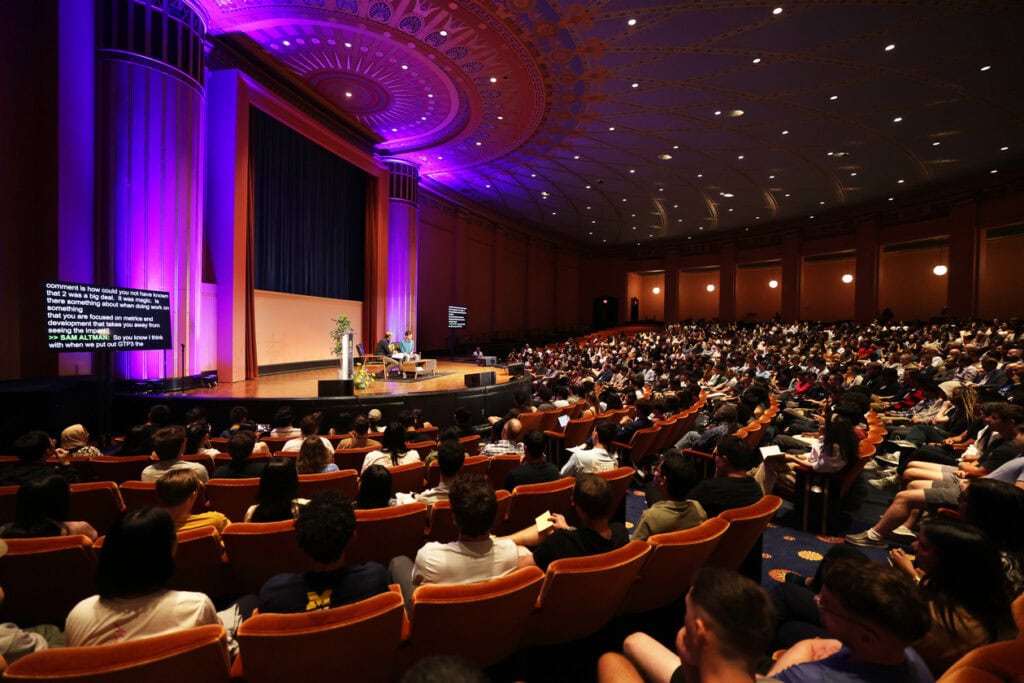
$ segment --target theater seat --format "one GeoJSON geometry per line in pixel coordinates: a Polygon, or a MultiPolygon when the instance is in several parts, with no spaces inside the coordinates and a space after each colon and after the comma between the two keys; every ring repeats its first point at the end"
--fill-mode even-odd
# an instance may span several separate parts
{"type": "Polygon", "coordinates": [[[752,505],[723,511],[718,517],[730,523],[728,528],[716,547],[708,561],[708,565],[740,571],[751,578],[760,581],[762,535],[772,517],[781,505],[782,501],[778,496],[768,495],[752,505]]]}
{"type": "Polygon", "coordinates": [[[392,558],[399,555],[414,557],[419,548],[423,545],[427,518],[427,505],[418,502],[378,509],[356,510],[356,532],[345,551],[345,565],[351,565],[371,561],[375,561],[387,566],[392,558]]]}
{"type": "Polygon", "coordinates": [[[0,584],[6,595],[0,612],[4,621],[13,621],[20,625],[39,624],[53,624],[62,628],[67,615],[79,601],[95,593],[95,556],[90,539],[86,536],[75,535],[44,538],[20,539],[7,539],[8,553],[0,559],[0,584]]]}
{"type": "Polygon", "coordinates": [[[264,582],[276,574],[286,572],[300,572],[309,569],[310,559],[298,548],[293,519],[278,522],[262,523],[242,523],[232,524],[225,528],[221,536],[226,550],[234,589],[242,593],[258,593],[264,582]]]}
{"type": "Polygon", "coordinates": [[[243,622],[237,635],[241,654],[235,662],[231,672],[236,678],[241,676],[249,683],[278,683],[282,681],[300,681],[304,683],[329,683],[345,679],[384,683],[393,679],[405,616],[401,593],[389,591],[356,603],[331,609],[293,614],[258,614],[243,622]]]}
{"type": "Polygon", "coordinates": [[[219,625],[207,625],[154,637],[127,641],[111,645],[54,648],[32,653],[14,662],[4,673],[3,680],[22,681],[80,681],[93,683],[226,683],[230,680],[224,628],[219,625]]]}
{"type": "Polygon", "coordinates": [[[498,525],[502,535],[511,534],[535,523],[537,516],[545,512],[557,513],[568,516],[570,509],[570,499],[575,480],[567,477],[551,482],[516,486],[510,499],[508,516],[503,525],[498,525]]]}

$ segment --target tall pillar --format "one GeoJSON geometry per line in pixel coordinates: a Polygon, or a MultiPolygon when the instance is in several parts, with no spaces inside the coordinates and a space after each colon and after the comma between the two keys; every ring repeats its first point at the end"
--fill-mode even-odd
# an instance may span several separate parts
{"type": "Polygon", "coordinates": [[[879,255],[880,247],[878,243],[879,227],[877,220],[873,219],[857,225],[855,242],[856,246],[855,310],[855,320],[860,323],[868,323],[875,319],[878,313],[878,295],[879,255]]]}
{"type": "Polygon", "coordinates": [[[679,277],[680,269],[678,252],[673,251],[668,254],[666,259],[663,291],[664,295],[664,305],[663,318],[666,323],[679,322],[679,277]]]}
{"type": "Polygon", "coordinates": [[[203,327],[200,312],[204,130],[203,45],[205,29],[201,16],[186,0],[114,0],[99,4],[96,64],[96,147],[97,281],[103,284],[170,292],[172,349],[113,353],[112,370],[115,377],[137,379],[163,378],[198,372],[199,351],[193,341],[203,327]],[[184,345],[186,363],[180,365],[184,345]]]}
{"type": "Polygon", "coordinates": [[[782,245],[781,306],[781,317],[787,321],[799,320],[801,288],[801,266],[800,243],[799,235],[794,233],[784,235],[782,245]]]}
{"type": "Polygon", "coordinates": [[[418,190],[419,179],[417,166],[402,160],[386,158],[385,163],[389,172],[387,262],[386,328],[394,333],[396,341],[401,339],[405,330],[412,330],[415,334],[416,314],[417,254],[418,190]]]}
{"type": "Polygon", "coordinates": [[[723,322],[730,322],[736,320],[736,280],[737,274],[735,244],[732,240],[721,246],[720,252],[719,295],[719,319],[723,322]]]}
{"type": "Polygon", "coordinates": [[[957,205],[952,208],[949,221],[953,228],[949,237],[948,256],[948,269],[947,306],[949,315],[958,318],[967,318],[975,316],[977,312],[977,302],[979,262],[979,236],[976,200],[957,205]]]}

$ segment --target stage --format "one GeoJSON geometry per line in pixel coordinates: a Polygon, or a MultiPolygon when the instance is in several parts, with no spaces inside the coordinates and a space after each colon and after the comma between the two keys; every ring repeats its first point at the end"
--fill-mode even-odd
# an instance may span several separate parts
{"type": "Polygon", "coordinates": [[[530,379],[510,377],[507,370],[501,367],[482,367],[471,363],[437,359],[437,376],[429,376],[412,381],[378,380],[366,389],[357,389],[354,396],[318,396],[318,381],[338,379],[338,368],[334,367],[266,375],[253,380],[167,393],[119,393],[114,396],[112,421],[115,433],[124,433],[132,425],[144,422],[149,407],[156,404],[168,404],[176,418],[194,407],[202,407],[217,431],[227,426],[229,409],[237,405],[246,406],[251,421],[270,424],[275,411],[282,405],[290,405],[298,417],[317,410],[327,413],[346,411],[356,415],[377,407],[381,410],[385,422],[392,420],[404,409],[420,408],[427,420],[442,426],[451,424],[454,410],[461,407],[470,410],[476,424],[483,424],[487,416],[505,414],[513,405],[512,394],[520,390],[530,392],[530,379]],[[494,371],[495,381],[493,385],[466,387],[466,375],[494,371]]]}
{"type": "MultiPolygon", "coordinates": [[[[338,368],[327,368],[267,375],[251,380],[186,391],[187,396],[220,399],[273,399],[285,398],[289,399],[317,397],[319,380],[338,380],[338,368]]],[[[397,396],[440,391],[458,391],[466,388],[465,376],[485,371],[495,371],[495,385],[507,384],[511,379],[504,368],[478,366],[474,364],[437,359],[436,376],[427,375],[414,381],[378,380],[366,389],[356,389],[357,397],[386,396],[397,396]]]]}

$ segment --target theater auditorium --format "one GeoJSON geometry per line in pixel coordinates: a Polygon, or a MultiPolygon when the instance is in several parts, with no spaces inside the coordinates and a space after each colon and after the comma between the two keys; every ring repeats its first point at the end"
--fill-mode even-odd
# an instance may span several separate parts
{"type": "Polygon", "coordinates": [[[1018,631],[1024,624],[1024,353],[1018,268],[1024,253],[1024,60],[1017,46],[1024,6],[1012,1],[753,0],[657,3],[628,0],[25,0],[0,3],[0,285],[6,344],[0,358],[0,621],[13,632],[5,676],[105,680],[194,676],[199,680],[705,680],[722,666],[793,682],[831,668],[852,680],[974,680],[1024,674],[1018,631]],[[764,606],[739,657],[728,595],[764,606]],[[864,560],[883,578],[852,590],[864,560]],[[894,651],[862,645],[881,634],[894,651]]]}

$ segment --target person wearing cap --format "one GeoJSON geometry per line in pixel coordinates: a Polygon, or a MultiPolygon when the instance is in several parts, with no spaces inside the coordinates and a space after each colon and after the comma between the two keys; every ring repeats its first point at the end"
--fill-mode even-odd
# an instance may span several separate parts
{"type": "Polygon", "coordinates": [[[375,408],[368,411],[367,415],[370,431],[377,432],[382,432],[382,412],[378,409],[375,408]]]}

